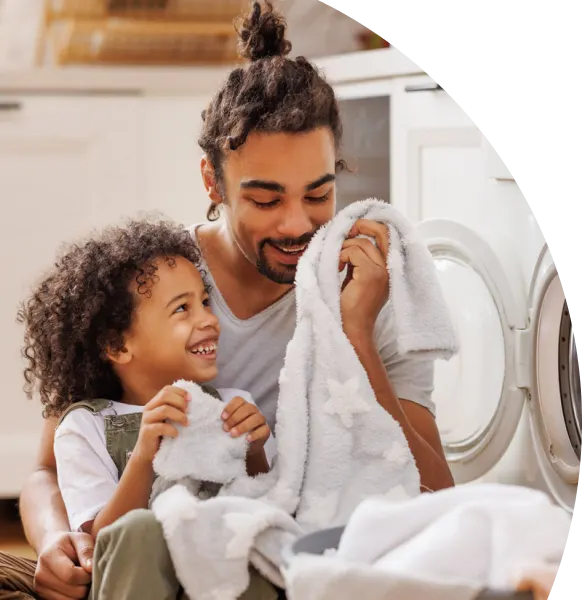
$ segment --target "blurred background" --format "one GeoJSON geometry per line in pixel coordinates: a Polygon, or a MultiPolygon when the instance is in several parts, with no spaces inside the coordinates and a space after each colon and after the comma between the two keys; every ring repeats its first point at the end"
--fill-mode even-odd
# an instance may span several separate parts
{"type": "MultiPolygon", "coordinates": [[[[201,112],[237,60],[234,19],[249,9],[250,0],[0,0],[0,196],[2,220],[11,230],[0,243],[0,258],[10,264],[9,284],[0,300],[0,364],[7,391],[0,399],[3,417],[0,421],[0,549],[33,557],[23,538],[15,499],[34,464],[42,420],[39,403],[23,398],[20,350],[23,330],[14,322],[16,309],[34,281],[50,263],[59,245],[97,227],[143,211],[158,210],[185,224],[204,220],[207,202],[198,171],[200,152],[196,142],[201,112]]],[[[389,44],[353,20],[316,0],[282,0],[274,2],[288,20],[288,37],[293,43],[293,54],[316,59],[333,56],[329,69],[341,69],[335,79],[359,77],[362,53],[389,49],[389,44]],[[357,58],[342,74],[341,55],[357,58]]],[[[360,155],[364,167],[357,176],[355,157],[351,164],[355,177],[366,178],[370,194],[389,197],[387,132],[389,120],[387,98],[366,100],[363,104],[344,103],[350,124],[346,133],[351,156],[360,155]],[[374,131],[375,140],[364,141],[363,133],[374,131]],[[365,145],[377,148],[366,161],[365,145]],[[369,103],[374,125],[364,110],[369,103]]]]}
{"type": "MultiPolygon", "coordinates": [[[[236,61],[236,37],[232,25],[233,19],[248,7],[249,2],[241,0],[0,0],[0,64],[5,68],[27,68],[43,65],[179,65],[224,64],[236,61]]],[[[346,16],[325,5],[313,0],[279,0],[278,5],[287,19],[295,55],[300,54],[310,58],[359,50],[386,47],[387,43],[346,16]]]]}

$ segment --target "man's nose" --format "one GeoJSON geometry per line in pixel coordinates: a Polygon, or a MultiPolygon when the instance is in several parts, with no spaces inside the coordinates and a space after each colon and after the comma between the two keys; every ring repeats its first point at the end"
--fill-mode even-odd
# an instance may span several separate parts
{"type": "Polygon", "coordinates": [[[281,237],[290,238],[298,238],[307,233],[313,231],[313,224],[303,203],[294,201],[288,203],[285,210],[281,216],[281,220],[278,226],[278,233],[281,237]]]}

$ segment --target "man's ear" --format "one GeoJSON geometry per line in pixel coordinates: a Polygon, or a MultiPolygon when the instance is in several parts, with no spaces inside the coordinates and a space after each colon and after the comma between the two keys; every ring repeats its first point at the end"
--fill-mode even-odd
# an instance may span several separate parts
{"type": "Polygon", "coordinates": [[[206,156],[201,159],[200,168],[203,182],[209,198],[213,204],[218,205],[222,203],[222,196],[219,189],[214,168],[206,156]]]}

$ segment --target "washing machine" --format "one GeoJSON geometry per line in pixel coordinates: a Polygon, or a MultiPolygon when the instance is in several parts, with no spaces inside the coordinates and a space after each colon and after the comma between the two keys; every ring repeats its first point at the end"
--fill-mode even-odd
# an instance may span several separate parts
{"type": "Polygon", "coordinates": [[[570,316],[559,277],[550,252],[532,213],[514,182],[485,195],[485,206],[453,209],[443,217],[426,219],[417,225],[433,256],[444,295],[451,312],[460,344],[460,353],[448,362],[438,361],[436,365],[434,398],[437,408],[437,421],[445,450],[455,481],[462,484],[479,481],[524,485],[543,490],[567,510],[573,512],[580,468],[582,409],[577,354],[570,316]]]}

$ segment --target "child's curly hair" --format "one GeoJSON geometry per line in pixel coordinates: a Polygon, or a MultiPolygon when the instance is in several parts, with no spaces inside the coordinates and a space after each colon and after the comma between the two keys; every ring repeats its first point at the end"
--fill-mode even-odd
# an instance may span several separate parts
{"type": "Polygon", "coordinates": [[[27,363],[24,373],[26,394],[30,399],[37,390],[44,407],[44,417],[58,416],[74,402],[94,398],[121,399],[121,384],[105,354],[123,349],[123,337],[131,325],[135,301],[130,284],[136,281],[138,293],[148,296],[157,279],[155,261],[164,257],[171,265],[174,257],[180,256],[200,267],[200,253],[190,233],[181,226],[165,221],[132,220],[124,227],[109,227],[100,234],[85,241],[68,246],[57,260],[52,271],[43,279],[18,311],[18,321],[26,327],[22,353],[27,363]]]}

